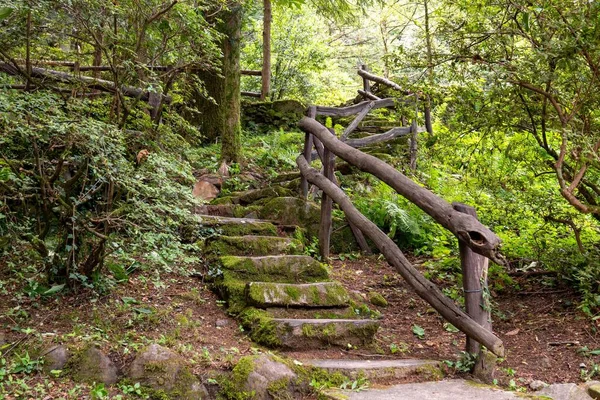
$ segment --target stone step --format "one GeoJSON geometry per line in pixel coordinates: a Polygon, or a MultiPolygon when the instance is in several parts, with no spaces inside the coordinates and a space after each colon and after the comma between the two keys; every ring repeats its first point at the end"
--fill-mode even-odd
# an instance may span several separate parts
{"type": "Polygon", "coordinates": [[[338,372],[352,379],[362,377],[372,380],[379,380],[402,379],[411,376],[417,376],[424,380],[437,380],[443,378],[443,374],[440,361],[430,360],[410,359],[388,360],[358,360],[336,359],[328,359],[324,360],[302,360],[303,363],[311,366],[320,368],[332,373],[338,372]]]}
{"type": "Polygon", "coordinates": [[[301,242],[295,239],[286,237],[264,236],[247,235],[243,236],[221,236],[207,240],[203,252],[217,256],[224,255],[251,256],[259,256],[289,254],[299,254],[303,252],[303,246],[301,242]]]}
{"type": "Polygon", "coordinates": [[[324,264],[321,263],[309,256],[301,255],[276,255],[272,256],[252,257],[226,256],[220,257],[220,262],[223,269],[229,271],[238,279],[242,279],[248,281],[253,281],[293,283],[303,283],[323,281],[328,280],[328,271],[324,264]]]}
{"type": "Polygon", "coordinates": [[[274,329],[274,332],[277,338],[278,347],[300,350],[320,348],[330,346],[338,346],[346,348],[350,345],[355,346],[362,346],[371,342],[380,325],[376,320],[326,319],[299,319],[275,318],[270,321],[274,329]]]}
{"type": "Polygon", "coordinates": [[[255,235],[270,236],[277,236],[278,232],[277,228],[272,221],[248,218],[240,218],[217,216],[210,216],[202,215],[197,217],[203,227],[209,227],[217,229],[224,235],[231,236],[255,235]]]}
{"type": "MultiPolygon", "coordinates": [[[[397,385],[388,387],[370,388],[359,392],[350,390],[330,389],[321,392],[322,396],[327,399],[338,400],[342,399],[347,400],[384,400],[391,399],[414,400],[434,399],[437,400],[474,400],[478,399],[493,400],[516,400],[525,398],[536,399],[559,399],[559,397],[548,397],[536,394],[529,395],[512,391],[507,391],[501,390],[497,387],[482,385],[481,383],[459,379],[434,382],[414,383],[397,385]]],[[[582,397],[565,397],[564,399],[580,399],[582,397]]]]}
{"type": "Polygon", "coordinates": [[[262,199],[290,196],[294,196],[294,192],[291,190],[278,185],[266,188],[256,189],[240,192],[233,192],[226,196],[220,197],[212,201],[212,204],[234,204],[247,205],[262,199]]]}
{"type": "Polygon", "coordinates": [[[246,296],[249,304],[260,308],[289,306],[290,307],[343,307],[348,305],[350,299],[348,294],[343,286],[337,282],[323,282],[303,284],[293,284],[269,282],[249,282],[246,286],[246,296]]]}
{"type": "Polygon", "coordinates": [[[356,308],[351,305],[343,308],[319,308],[319,307],[304,309],[300,308],[278,307],[269,307],[265,309],[273,318],[316,319],[382,319],[383,315],[376,310],[365,310],[365,307],[356,308]]]}

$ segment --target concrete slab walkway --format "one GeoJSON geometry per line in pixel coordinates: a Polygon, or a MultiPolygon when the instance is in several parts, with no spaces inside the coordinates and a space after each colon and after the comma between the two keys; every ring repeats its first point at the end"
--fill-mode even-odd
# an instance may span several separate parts
{"type": "Polygon", "coordinates": [[[475,400],[479,399],[492,400],[508,400],[529,398],[532,399],[549,399],[544,396],[526,395],[487,387],[463,380],[443,380],[443,381],[397,385],[381,389],[370,389],[358,392],[347,391],[343,390],[332,391],[327,393],[330,399],[341,400],[392,400],[396,399],[409,400],[475,400]]]}

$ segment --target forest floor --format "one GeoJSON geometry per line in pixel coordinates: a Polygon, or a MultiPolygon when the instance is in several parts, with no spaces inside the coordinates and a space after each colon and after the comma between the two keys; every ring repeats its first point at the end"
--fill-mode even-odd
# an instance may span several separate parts
{"type": "MultiPolygon", "coordinates": [[[[99,296],[86,289],[75,294],[44,299],[30,297],[23,293],[23,288],[7,285],[0,296],[0,338],[15,345],[5,346],[3,357],[10,360],[54,343],[80,344],[97,343],[119,367],[127,365],[137,350],[151,343],[157,343],[175,349],[192,363],[195,374],[205,379],[221,371],[229,371],[240,357],[267,351],[250,342],[235,320],[226,316],[222,304],[201,279],[172,274],[159,276],[147,271],[135,274],[104,296],[99,296]]],[[[550,383],[561,382],[578,382],[600,372],[600,359],[589,352],[600,348],[596,324],[577,310],[575,294],[565,287],[559,286],[548,287],[546,280],[528,278],[517,281],[500,292],[492,289],[494,329],[504,342],[508,353],[496,376],[500,386],[518,389],[537,379],[550,383]]],[[[357,258],[342,256],[332,261],[332,278],[340,280],[349,289],[365,294],[375,290],[386,298],[390,305],[378,308],[384,316],[381,327],[372,346],[358,349],[330,349],[307,352],[282,352],[287,356],[300,360],[319,358],[415,358],[443,360],[456,364],[464,347],[464,335],[456,332],[434,311],[415,294],[387,262],[374,256],[357,258]]],[[[24,386],[19,390],[33,398],[82,398],[91,388],[60,377],[50,379],[40,374],[21,376],[24,386]]],[[[434,280],[450,293],[455,289],[435,275],[434,280]]],[[[426,261],[413,258],[413,262],[427,272],[426,261]]],[[[449,365],[446,371],[452,375],[461,374],[449,365]]],[[[118,387],[111,389],[111,394],[123,394],[118,387]]]]}

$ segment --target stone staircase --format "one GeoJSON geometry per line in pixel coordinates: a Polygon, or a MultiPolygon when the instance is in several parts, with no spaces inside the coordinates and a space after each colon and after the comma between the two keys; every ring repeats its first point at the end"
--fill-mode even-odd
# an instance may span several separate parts
{"type": "Polygon", "coordinates": [[[371,371],[401,371],[391,374],[396,377],[425,372],[431,377],[439,377],[439,366],[437,362],[416,360],[386,361],[380,365],[380,361],[368,361],[366,365],[353,360],[334,360],[333,364],[313,358],[320,349],[340,348],[344,349],[363,348],[371,343],[380,326],[381,315],[364,304],[364,298],[348,290],[340,283],[330,278],[329,267],[304,253],[305,238],[318,231],[319,208],[314,204],[292,196],[286,188],[276,187],[238,193],[219,198],[197,210],[203,229],[210,229],[216,234],[203,242],[204,254],[208,257],[214,279],[213,288],[227,305],[227,312],[237,318],[252,340],[258,344],[285,352],[308,352],[309,356],[301,362],[333,372],[341,372],[349,376],[367,369],[371,371]]]}
{"type": "Polygon", "coordinates": [[[287,193],[286,189],[279,187],[244,192],[216,199],[215,203],[201,208],[199,218],[204,228],[210,227],[219,234],[205,241],[204,252],[210,256],[212,266],[218,269],[214,286],[221,298],[227,302],[227,311],[238,318],[255,342],[273,348],[301,350],[314,349],[331,346],[363,346],[371,342],[379,327],[379,323],[374,314],[361,315],[361,306],[340,283],[330,280],[328,266],[304,254],[304,246],[301,239],[306,235],[304,228],[297,225],[302,220],[312,222],[311,217],[294,215],[299,213],[310,214],[319,210],[305,211],[312,206],[301,199],[278,195],[287,193]],[[247,218],[243,215],[254,216],[284,216],[276,220],[265,218],[247,218]],[[284,207],[274,207],[274,203],[280,204],[284,207]]]}

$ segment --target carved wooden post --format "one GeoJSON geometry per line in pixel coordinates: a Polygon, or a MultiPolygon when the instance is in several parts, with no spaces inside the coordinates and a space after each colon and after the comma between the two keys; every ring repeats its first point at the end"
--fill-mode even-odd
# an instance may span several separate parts
{"type": "MultiPolygon", "coordinates": [[[[459,239],[459,245],[463,278],[463,284],[466,312],[472,319],[483,327],[491,331],[492,329],[489,300],[484,294],[487,290],[487,273],[489,260],[485,257],[474,252],[465,244],[459,239]]],[[[473,207],[459,203],[453,203],[453,208],[457,211],[477,218],[477,213],[473,207]]],[[[472,339],[467,338],[466,351],[473,354],[480,355],[480,344],[472,339]]]]}
{"type": "MultiPolygon", "coordinates": [[[[329,257],[331,232],[332,228],[332,207],[333,205],[332,198],[323,191],[321,202],[321,223],[319,233],[319,242],[320,254],[323,260],[325,260],[329,257]]],[[[324,147],[323,158],[323,175],[329,180],[333,182],[334,180],[335,156],[327,147],[324,147]]],[[[330,129],[331,134],[335,135],[334,129],[330,129]]]]}

